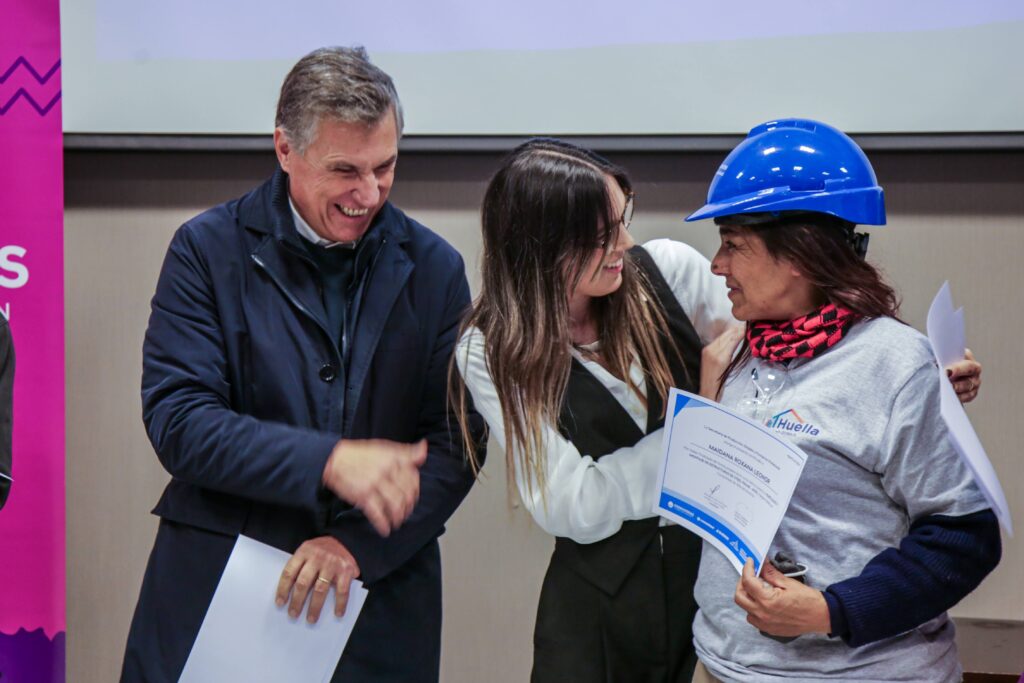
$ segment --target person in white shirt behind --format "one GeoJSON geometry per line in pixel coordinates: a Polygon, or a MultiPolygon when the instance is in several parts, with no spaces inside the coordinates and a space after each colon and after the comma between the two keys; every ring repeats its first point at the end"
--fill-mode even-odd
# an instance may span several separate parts
{"type": "Polygon", "coordinates": [[[525,506],[540,526],[558,539],[540,598],[534,640],[533,681],[689,681],[695,661],[691,640],[693,589],[700,550],[698,538],[677,526],[663,526],[652,513],[654,483],[659,460],[665,396],[672,385],[697,392],[702,348],[724,332],[733,346],[738,340],[723,282],[711,275],[708,261],[686,244],[661,239],[637,248],[628,231],[634,199],[626,172],[593,153],[556,140],[529,141],[513,152],[490,182],[483,204],[483,288],[466,322],[456,354],[459,373],[452,372],[454,401],[465,412],[467,391],[498,442],[505,446],[507,465],[525,506]]]}

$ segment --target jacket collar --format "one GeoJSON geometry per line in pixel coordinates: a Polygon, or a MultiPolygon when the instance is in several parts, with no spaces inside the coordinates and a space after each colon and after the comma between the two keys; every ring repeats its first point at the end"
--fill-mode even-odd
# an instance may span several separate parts
{"type": "MultiPolygon", "coordinates": [[[[271,235],[279,241],[304,250],[302,239],[295,226],[288,200],[288,175],[279,166],[271,178],[257,189],[242,198],[239,207],[239,219],[244,227],[255,232],[271,235]]],[[[410,239],[408,227],[400,212],[392,206],[391,202],[386,202],[375,217],[363,240],[375,234],[377,239],[402,244],[410,239]]]]}
{"type": "MultiPolygon", "coordinates": [[[[357,255],[357,273],[361,266],[368,269],[363,291],[357,295],[358,311],[354,315],[358,320],[353,331],[343,412],[345,427],[351,425],[375,351],[394,305],[414,268],[414,262],[402,245],[412,239],[408,222],[402,213],[388,202],[384,205],[361,242],[357,255]]],[[[238,211],[239,221],[247,230],[264,236],[253,248],[252,256],[273,278],[292,302],[314,319],[328,339],[333,339],[327,328],[325,311],[313,277],[309,276],[309,259],[295,226],[288,203],[287,175],[279,169],[268,181],[241,199],[238,211]]]]}

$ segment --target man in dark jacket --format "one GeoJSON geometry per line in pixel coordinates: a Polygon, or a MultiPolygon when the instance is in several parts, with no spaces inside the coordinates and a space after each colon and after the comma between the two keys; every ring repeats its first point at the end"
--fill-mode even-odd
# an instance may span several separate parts
{"type": "Polygon", "coordinates": [[[274,140],[280,168],[263,186],[188,221],[173,237],[157,286],[144,347],[143,418],[158,457],[172,478],[154,512],[162,518],[128,639],[121,681],[177,682],[238,534],[243,534],[294,554],[282,573],[276,600],[294,616],[316,621],[332,585],[336,590],[335,614],[343,611],[350,581],[360,577],[370,592],[334,676],[335,681],[436,681],[439,674],[441,594],[438,535],[473,483],[446,400],[447,368],[469,292],[461,258],[449,244],[387,202],[394,173],[403,114],[390,77],[369,63],[364,51],[332,48],[308,54],[291,70],[280,92],[274,140]]]}
{"type": "Polygon", "coordinates": [[[12,418],[13,386],[15,361],[13,344],[7,319],[0,312],[0,510],[4,507],[11,487],[12,455],[12,432],[13,422],[12,418]]]}

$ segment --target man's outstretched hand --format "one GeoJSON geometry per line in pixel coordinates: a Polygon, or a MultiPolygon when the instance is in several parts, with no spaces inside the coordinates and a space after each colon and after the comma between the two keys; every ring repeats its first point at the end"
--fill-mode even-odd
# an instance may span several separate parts
{"type": "Polygon", "coordinates": [[[413,510],[419,494],[419,468],[426,462],[427,444],[425,440],[409,444],[380,439],[364,440],[342,439],[337,443],[328,460],[322,477],[323,485],[340,498],[361,510],[379,534],[386,537],[406,520],[413,510]]]}

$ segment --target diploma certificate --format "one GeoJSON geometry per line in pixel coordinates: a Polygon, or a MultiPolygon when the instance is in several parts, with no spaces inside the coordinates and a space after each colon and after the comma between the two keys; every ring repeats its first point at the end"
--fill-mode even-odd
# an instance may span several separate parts
{"type": "Polygon", "coordinates": [[[672,389],[668,402],[669,409],[665,427],[663,463],[659,477],[657,502],[654,512],[693,531],[724,553],[739,574],[747,558],[752,558],[759,571],[787,508],[807,458],[803,451],[763,426],[716,403],[678,389],[672,389]]]}

